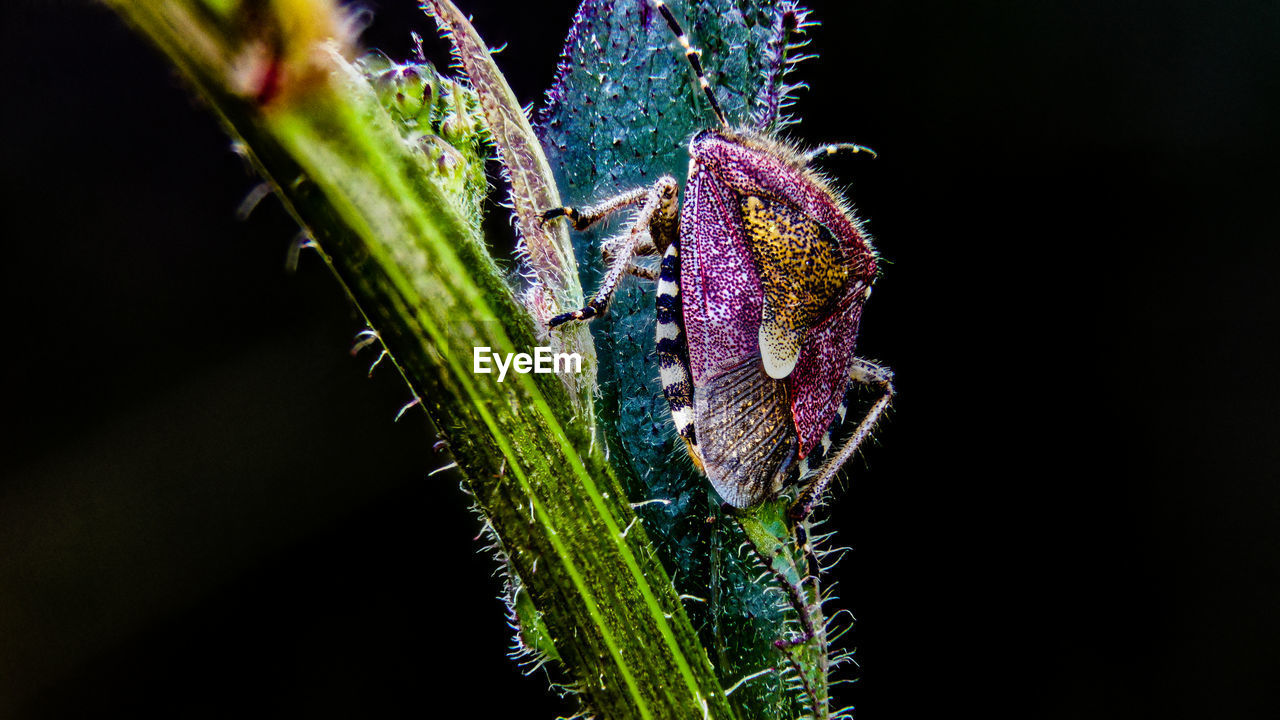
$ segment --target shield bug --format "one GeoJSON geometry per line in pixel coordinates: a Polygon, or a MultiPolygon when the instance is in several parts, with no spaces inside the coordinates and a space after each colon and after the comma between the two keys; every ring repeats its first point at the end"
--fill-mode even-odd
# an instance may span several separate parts
{"type": "Polygon", "coordinates": [[[859,320],[878,272],[878,259],[867,232],[838,193],[811,167],[816,159],[840,151],[871,152],[860,146],[840,143],[805,152],[767,133],[767,122],[744,128],[730,127],[702,67],[699,54],[664,0],[651,0],[678,40],[718,123],[697,133],[689,142],[690,161],[683,205],[675,178],[663,176],[651,186],[629,190],[590,207],[547,209],[542,219],[565,218],[581,231],[622,208],[640,206],[630,230],[605,244],[606,271],[598,290],[583,308],[551,318],[550,327],[603,314],[624,274],[657,279],[657,349],[662,387],[676,428],[696,466],[704,472],[724,500],[742,509],[773,498],[792,485],[799,489],[792,511],[797,518],[807,515],[844,462],[858,449],[893,396],[891,371],[854,355],[859,320]],[[847,418],[853,399],[865,387],[876,395],[861,418],[847,418]],[[635,260],[642,256],[661,256],[657,274],[635,260]]]}

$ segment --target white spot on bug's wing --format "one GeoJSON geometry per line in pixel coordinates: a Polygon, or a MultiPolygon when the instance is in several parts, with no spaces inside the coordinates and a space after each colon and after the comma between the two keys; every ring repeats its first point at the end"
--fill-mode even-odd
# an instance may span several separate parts
{"type": "Polygon", "coordinates": [[[680,331],[679,327],[675,322],[669,323],[658,323],[656,331],[656,337],[658,340],[667,339],[675,339],[680,335],[680,331]]]}
{"type": "Polygon", "coordinates": [[[781,380],[789,376],[797,363],[800,346],[800,333],[788,328],[777,322],[763,322],[759,328],[758,338],[763,364],[768,375],[772,378],[781,380]]]}
{"type": "Polygon", "coordinates": [[[686,407],[678,410],[672,410],[672,416],[673,422],[677,429],[680,430],[688,426],[693,422],[692,411],[690,408],[686,407]]]}

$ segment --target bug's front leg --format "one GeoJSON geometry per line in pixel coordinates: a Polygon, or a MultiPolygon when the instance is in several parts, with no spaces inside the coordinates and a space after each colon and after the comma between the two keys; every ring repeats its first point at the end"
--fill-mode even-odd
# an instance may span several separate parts
{"type": "Polygon", "coordinates": [[[855,357],[849,372],[849,388],[837,412],[837,417],[808,456],[801,461],[800,481],[804,488],[791,510],[792,518],[806,518],[817,503],[837,472],[869,436],[876,422],[891,402],[894,392],[892,383],[893,373],[888,369],[870,361],[855,357]],[[879,393],[857,426],[837,447],[832,438],[846,428],[846,417],[851,402],[861,386],[870,388],[879,393]]]}
{"type": "Polygon", "coordinates": [[[662,176],[650,187],[629,191],[597,205],[581,210],[570,208],[559,208],[543,212],[543,218],[568,217],[576,229],[583,229],[621,208],[644,200],[635,220],[627,233],[606,244],[605,258],[609,265],[600,287],[583,308],[553,317],[548,324],[552,328],[570,321],[588,320],[604,312],[623,275],[629,272],[642,276],[651,276],[652,272],[634,263],[634,256],[663,253],[676,238],[678,231],[678,190],[675,180],[669,176],[662,176]]]}
{"type": "Polygon", "coordinates": [[[574,229],[579,231],[583,231],[621,208],[645,201],[652,188],[640,187],[620,194],[601,203],[583,208],[563,207],[546,210],[540,215],[543,222],[560,217],[568,219],[574,229]]]}

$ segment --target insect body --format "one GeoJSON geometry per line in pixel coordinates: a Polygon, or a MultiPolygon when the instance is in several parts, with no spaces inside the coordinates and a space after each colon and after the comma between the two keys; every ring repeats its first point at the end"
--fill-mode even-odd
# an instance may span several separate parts
{"type": "Polygon", "coordinates": [[[604,311],[623,274],[654,276],[636,257],[658,255],[657,346],[663,389],[676,427],[692,458],[727,503],[749,508],[794,484],[802,489],[792,512],[806,515],[845,460],[856,450],[892,397],[891,372],[853,355],[861,312],[877,273],[877,257],[864,230],[835,192],[809,166],[815,158],[841,150],[866,151],[858,145],[835,145],[805,154],[759,130],[730,128],[703,73],[699,56],[662,0],[652,0],[680,41],[720,124],[692,137],[684,204],[680,207],[676,180],[665,175],[651,187],[629,191],[587,209],[559,208],[544,212],[544,219],[564,216],[580,231],[624,206],[641,206],[630,231],[605,246],[608,269],[598,291],[584,308],[552,318],[551,326],[594,317],[604,311]],[[860,386],[871,386],[878,395],[858,424],[846,423],[850,397],[860,386]]]}

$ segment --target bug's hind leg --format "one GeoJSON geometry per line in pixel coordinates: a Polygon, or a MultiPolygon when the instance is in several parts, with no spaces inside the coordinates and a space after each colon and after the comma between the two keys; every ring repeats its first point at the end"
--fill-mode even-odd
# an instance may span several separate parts
{"type": "Polygon", "coordinates": [[[850,384],[836,417],[819,442],[801,462],[799,473],[800,483],[804,488],[790,511],[794,518],[807,517],[839,470],[869,436],[876,422],[888,406],[893,397],[892,372],[888,369],[866,360],[855,358],[849,372],[850,384]],[[850,434],[837,444],[834,440],[845,428],[850,406],[858,397],[862,388],[869,388],[878,394],[859,423],[850,434]]]}
{"type": "Polygon", "coordinates": [[[631,191],[580,212],[565,207],[544,212],[543,218],[566,216],[581,230],[620,208],[643,200],[643,204],[627,234],[606,243],[605,256],[608,266],[600,287],[583,308],[553,317],[548,324],[552,328],[570,321],[588,320],[602,313],[606,308],[623,275],[629,272],[643,276],[651,273],[645,268],[634,263],[636,254],[653,254],[663,252],[673,243],[678,231],[677,184],[671,176],[663,176],[651,187],[631,191]]]}

